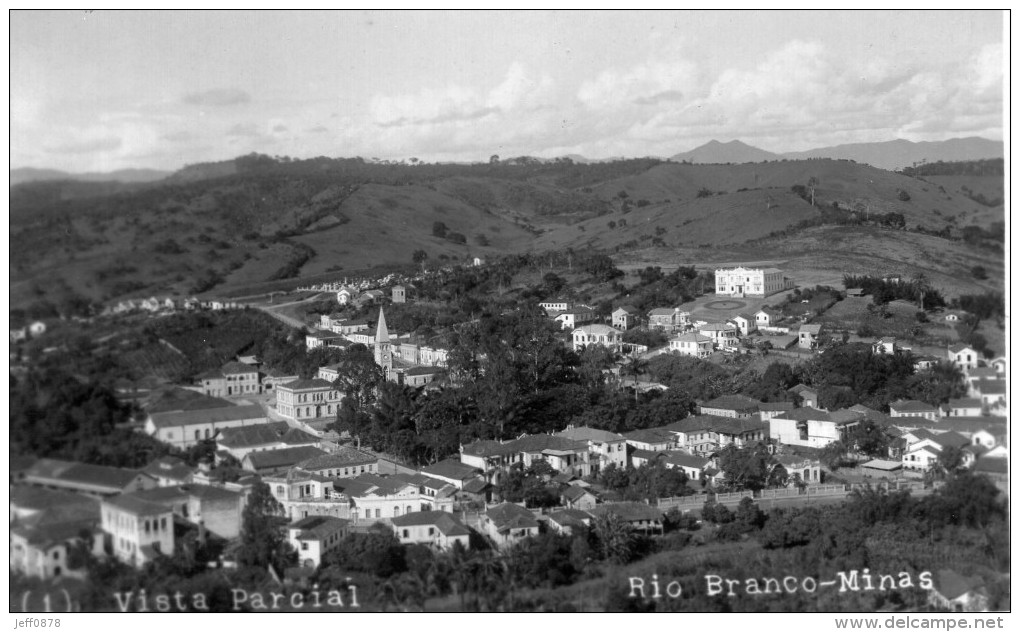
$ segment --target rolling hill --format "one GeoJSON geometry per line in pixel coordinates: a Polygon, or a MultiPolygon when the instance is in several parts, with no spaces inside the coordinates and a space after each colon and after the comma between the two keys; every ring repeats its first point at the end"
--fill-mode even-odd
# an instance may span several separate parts
{"type": "MultiPolygon", "coordinates": [[[[624,258],[647,249],[707,257],[716,250],[739,253],[767,242],[776,253],[812,230],[855,231],[855,227],[826,225],[894,213],[902,216],[905,229],[955,234],[970,223],[986,229],[1003,220],[1002,208],[980,204],[972,197],[996,195],[995,183],[951,176],[915,178],[848,161],[819,159],[731,165],[678,164],[650,159],[592,163],[514,160],[496,164],[458,165],[403,165],[370,163],[356,159],[279,160],[251,155],[228,162],[190,167],[164,181],[126,185],[77,182],[34,182],[12,187],[10,199],[11,262],[10,281],[12,306],[44,299],[56,303],[77,295],[99,302],[144,295],[236,294],[271,283],[296,284],[302,278],[352,275],[375,266],[410,266],[415,250],[425,250],[430,262],[464,262],[471,257],[570,248],[603,250],[624,258]]],[[[938,248],[960,250],[958,272],[967,260],[1002,259],[1003,252],[900,230],[883,236],[892,240],[925,237],[918,249],[930,253],[930,266],[945,263],[938,248]]],[[[835,240],[833,246],[846,255],[856,248],[852,240],[835,240]]]]}
{"type": "Polygon", "coordinates": [[[1004,152],[1003,142],[975,137],[967,137],[934,142],[916,142],[900,139],[884,142],[846,144],[778,154],[757,148],[736,140],[724,143],[713,140],[692,150],[672,156],[670,161],[700,164],[754,163],[778,160],[797,160],[820,159],[850,160],[886,170],[895,171],[924,162],[944,162],[967,161],[1002,157],[1004,152]]]}
{"type": "Polygon", "coordinates": [[[10,187],[30,182],[64,180],[82,182],[110,182],[133,183],[151,182],[161,180],[169,176],[171,172],[147,169],[127,169],[110,172],[73,173],[50,169],[26,168],[19,168],[10,170],[10,187]]]}

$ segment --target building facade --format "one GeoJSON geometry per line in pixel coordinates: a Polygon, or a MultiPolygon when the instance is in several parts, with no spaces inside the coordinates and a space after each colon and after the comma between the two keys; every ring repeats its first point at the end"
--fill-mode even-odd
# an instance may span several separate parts
{"type": "Polygon", "coordinates": [[[764,297],[789,288],[781,270],[776,268],[756,269],[738,267],[730,269],[716,269],[715,274],[717,295],[738,297],[751,296],[764,297]]]}

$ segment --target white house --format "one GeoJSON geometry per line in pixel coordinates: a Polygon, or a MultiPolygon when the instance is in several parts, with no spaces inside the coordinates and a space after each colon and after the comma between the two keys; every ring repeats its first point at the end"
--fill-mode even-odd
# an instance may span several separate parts
{"type": "Polygon", "coordinates": [[[323,556],[338,547],[343,539],[349,534],[350,521],[330,516],[313,515],[301,519],[288,526],[288,540],[297,552],[299,566],[316,568],[321,564],[323,556]]]}
{"type": "Polygon", "coordinates": [[[820,448],[844,438],[849,430],[858,425],[864,416],[855,412],[847,410],[835,411],[831,413],[811,408],[798,408],[773,417],[768,420],[770,438],[784,444],[820,448]]]}
{"type": "Polygon", "coordinates": [[[614,464],[621,469],[625,468],[627,462],[626,439],[623,435],[585,426],[579,427],[569,427],[565,430],[554,435],[576,441],[587,441],[593,471],[597,472],[610,464],[614,464]]]}
{"type": "Polygon", "coordinates": [[[771,310],[761,309],[753,314],[757,327],[770,327],[780,320],[781,316],[779,313],[771,310]]]}
{"type": "Polygon", "coordinates": [[[701,358],[706,357],[712,353],[713,347],[713,343],[712,338],[696,333],[687,333],[675,337],[670,340],[669,345],[670,350],[683,355],[701,358]]]}
{"type": "Polygon", "coordinates": [[[578,327],[595,321],[596,317],[594,311],[589,308],[582,307],[566,310],[558,313],[553,319],[561,324],[561,329],[574,329],[578,327]]]}
{"type": "Polygon", "coordinates": [[[632,306],[628,305],[623,305],[614,310],[611,315],[612,319],[612,326],[617,329],[624,331],[634,326],[637,322],[638,310],[632,306]]]}
{"type": "Polygon", "coordinates": [[[101,529],[110,536],[113,554],[123,562],[139,567],[161,555],[172,555],[174,551],[174,526],[172,509],[160,504],[141,499],[131,494],[127,494],[103,499],[101,506],[101,529]]]}
{"type": "Polygon", "coordinates": [[[821,331],[821,325],[815,324],[805,324],[800,327],[798,334],[798,346],[803,349],[812,349],[816,348],[819,342],[819,338],[821,331]]]}
{"type": "Polygon", "coordinates": [[[509,547],[526,538],[537,535],[539,531],[539,523],[532,512],[521,506],[511,503],[504,503],[488,509],[482,521],[483,530],[496,544],[500,548],[509,547]]]}
{"type": "Polygon", "coordinates": [[[344,394],[336,388],[333,383],[317,378],[311,379],[301,379],[278,385],[276,389],[276,409],[278,414],[286,419],[297,420],[304,420],[335,416],[339,410],[344,394]]]}
{"type": "Polygon", "coordinates": [[[948,347],[948,357],[949,361],[964,369],[977,368],[979,355],[971,346],[962,343],[958,343],[948,347]]]}
{"type": "Polygon", "coordinates": [[[741,313],[731,319],[731,320],[736,326],[742,336],[746,336],[753,332],[757,329],[757,324],[755,318],[751,315],[741,313]]]}
{"type": "Polygon", "coordinates": [[[735,325],[725,323],[709,323],[699,327],[699,333],[703,336],[709,337],[716,348],[723,349],[729,347],[734,347],[738,345],[738,331],[735,325]]]}
{"type": "Polygon", "coordinates": [[[789,288],[788,284],[781,270],[776,268],[756,269],[738,267],[730,269],[719,269],[715,270],[716,287],[715,294],[722,296],[733,296],[737,297],[750,296],[764,297],[789,288]]]}
{"type": "Polygon", "coordinates": [[[459,519],[455,514],[444,511],[421,511],[407,514],[390,519],[395,534],[402,544],[425,544],[440,550],[449,550],[456,542],[460,542],[464,549],[469,549],[470,531],[459,519]]]}
{"type": "Polygon", "coordinates": [[[145,432],[160,441],[179,448],[189,448],[204,440],[215,439],[220,431],[229,428],[264,424],[269,422],[265,412],[259,405],[247,405],[205,409],[151,413],[146,421],[145,432]]]}
{"type": "Polygon", "coordinates": [[[607,325],[594,324],[577,327],[572,333],[573,351],[579,351],[586,346],[591,345],[597,345],[605,347],[611,351],[618,352],[622,343],[622,336],[619,330],[607,325]]]}
{"type": "Polygon", "coordinates": [[[650,327],[658,328],[668,332],[672,332],[685,327],[690,323],[690,313],[682,310],[678,307],[673,308],[657,308],[653,309],[648,313],[649,323],[650,327]]]}
{"type": "Polygon", "coordinates": [[[917,400],[899,400],[889,404],[890,412],[890,417],[896,418],[905,417],[918,417],[928,419],[934,421],[939,418],[939,410],[933,406],[917,400]]]}

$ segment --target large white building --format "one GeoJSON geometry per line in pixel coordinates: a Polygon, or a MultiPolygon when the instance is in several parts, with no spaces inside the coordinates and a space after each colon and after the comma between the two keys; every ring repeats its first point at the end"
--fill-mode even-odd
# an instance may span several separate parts
{"type": "Polygon", "coordinates": [[[764,297],[788,289],[793,286],[784,277],[782,271],[776,268],[752,269],[739,267],[731,269],[719,269],[715,271],[716,285],[715,294],[720,295],[740,297],[747,296],[753,296],[764,297]]]}

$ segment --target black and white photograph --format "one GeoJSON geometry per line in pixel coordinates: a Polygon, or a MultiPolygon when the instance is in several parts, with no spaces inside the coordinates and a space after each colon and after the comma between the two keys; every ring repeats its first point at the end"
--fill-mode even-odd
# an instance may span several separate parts
{"type": "Polygon", "coordinates": [[[657,618],[666,625],[719,626],[709,613],[731,613],[721,629],[767,624],[775,629],[1005,629],[1011,619],[1009,419],[1009,11],[972,10],[515,10],[65,10],[9,10],[9,609],[12,628],[137,629],[143,612],[162,629],[224,625],[223,613],[273,614],[258,625],[373,625],[364,613],[447,613],[455,625],[464,613],[587,613],[584,624],[617,625],[590,613],[684,613],[695,618],[657,618]]]}

